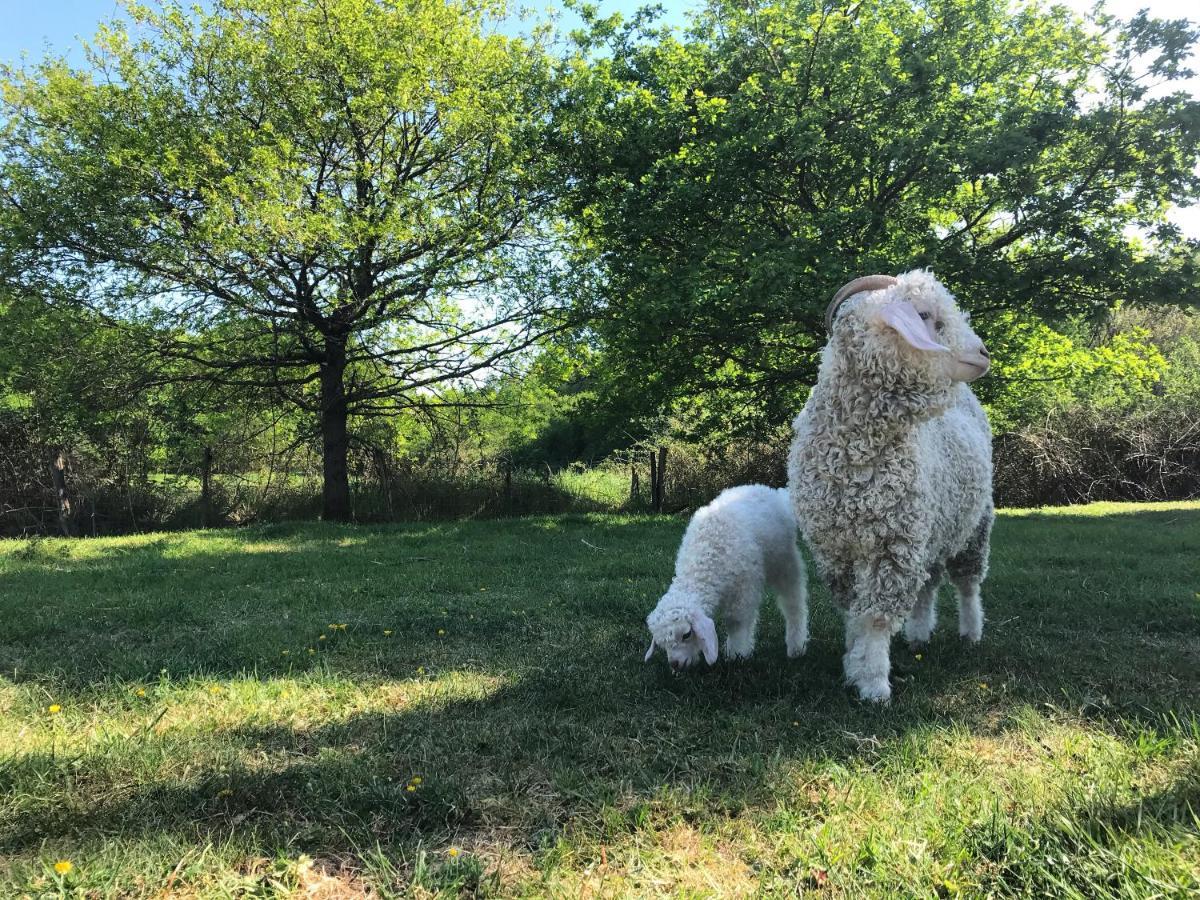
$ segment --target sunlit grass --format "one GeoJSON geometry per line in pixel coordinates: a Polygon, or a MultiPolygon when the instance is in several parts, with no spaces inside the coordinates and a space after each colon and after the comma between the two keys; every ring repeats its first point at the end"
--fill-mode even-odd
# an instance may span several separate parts
{"type": "Polygon", "coordinates": [[[667,583],[683,520],[633,516],[585,516],[361,528],[306,524],[102,539],[0,541],[0,897],[79,895],[133,897],[506,895],[511,896],[795,896],[1191,897],[1200,887],[1200,719],[1200,504],[1108,505],[1001,515],[986,595],[989,625],[981,648],[959,646],[949,597],[943,598],[943,631],[922,654],[894,647],[896,700],[888,710],[861,705],[840,685],[841,628],[821,589],[814,592],[813,646],[803,660],[785,660],[778,614],[768,607],[755,660],[678,678],[642,661],[644,615],[667,583]]]}

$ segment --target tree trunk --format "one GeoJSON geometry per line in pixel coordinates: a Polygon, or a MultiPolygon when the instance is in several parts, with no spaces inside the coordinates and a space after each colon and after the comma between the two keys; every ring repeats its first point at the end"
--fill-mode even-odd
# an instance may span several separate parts
{"type": "Polygon", "coordinates": [[[67,488],[66,475],[66,456],[65,451],[61,446],[51,450],[50,457],[50,471],[54,490],[56,495],[58,520],[59,526],[64,536],[75,537],[77,533],[72,513],[72,507],[67,488]]]}
{"type": "Polygon", "coordinates": [[[348,408],[345,393],[346,343],[344,336],[327,336],[325,340],[325,358],[321,364],[321,414],[323,477],[323,518],[332,521],[349,521],[351,512],[348,476],[348,408]]]}

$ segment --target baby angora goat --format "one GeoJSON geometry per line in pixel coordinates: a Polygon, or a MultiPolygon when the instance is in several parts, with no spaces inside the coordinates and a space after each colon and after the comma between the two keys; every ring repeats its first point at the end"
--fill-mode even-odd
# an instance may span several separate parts
{"type": "Polygon", "coordinates": [[[836,294],[826,315],[831,337],[823,353],[817,382],[795,424],[789,462],[789,486],[794,508],[820,573],[846,617],[845,674],[864,699],[887,701],[890,697],[890,638],[903,625],[911,643],[927,642],[935,624],[936,590],[947,571],[959,595],[959,634],[972,643],[981,639],[983,618],[979,589],[987,571],[989,537],[993,519],[991,440],[985,413],[967,384],[989,369],[989,355],[950,293],[930,272],[917,270],[898,277],[870,276],[850,283],[836,294]]]}
{"type": "Polygon", "coordinates": [[[803,654],[808,638],[807,589],[805,567],[796,543],[797,527],[786,490],[757,485],[730,488],[695,513],[685,533],[676,560],[674,580],[646,621],[653,638],[644,660],[649,661],[656,647],[663,648],[674,671],[693,664],[701,655],[710,666],[718,658],[718,641],[714,619],[719,613],[727,630],[725,653],[728,658],[746,658],[752,653],[764,585],[773,587],[786,622],[786,647],[789,658],[803,654]]]}

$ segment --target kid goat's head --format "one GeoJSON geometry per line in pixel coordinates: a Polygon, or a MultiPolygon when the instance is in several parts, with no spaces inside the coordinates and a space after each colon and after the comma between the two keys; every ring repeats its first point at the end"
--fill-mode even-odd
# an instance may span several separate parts
{"type": "Polygon", "coordinates": [[[718,655],[718,640],[714,621],[694,603],[674,604],[664,604],[660,602],[659,606],[648,615],[646,623],[651,633],[651,643],[645,655],[645,662],[650,661],[656,647],[663,649],[673,670],[677,672],[696,663],[702,655],[708,665],[715,663],[718,655]]]}
{"type": "Polygon", "coordinates": [[[959,309],[951,293],[927,270],[915,270],[899,276],[873,275],[855,279],[836,292],[826,312],[826,324],[832,343],[837,342],[841,351],[851,354],[860,368],[885,376],[892,373],[902,380],[929,383],[970,382],[984,375],[990,367],[989,353],[981,340],[970,327],[968,314],[959,309]]]}

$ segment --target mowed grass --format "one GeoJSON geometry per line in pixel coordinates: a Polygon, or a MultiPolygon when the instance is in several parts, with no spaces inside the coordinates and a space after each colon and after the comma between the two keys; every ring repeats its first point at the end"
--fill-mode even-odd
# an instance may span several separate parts
{"type": "Polygon", "coordinates": [[[895,701],[887,709],[861,704],[841,685],[842,628],[822,588],[814,587],[813,641],[804,659],[785,660],[779,613],[768,608],[753,661],[672,678],[661,658],[644,666],[644,617],[668,582],[683,519],[598,516],[362,528],[312,524],[76,541],[0,541],[0,896],[172,897],[567,896],[1187,897],[1200,890],[1200,503],[1150,506],[1107,505],[1000,516],[985,599],[989,623],[981,647],[960,646],[950,592],[942,596],[940,633],[921,655],[894,644],[895,701]]]}

